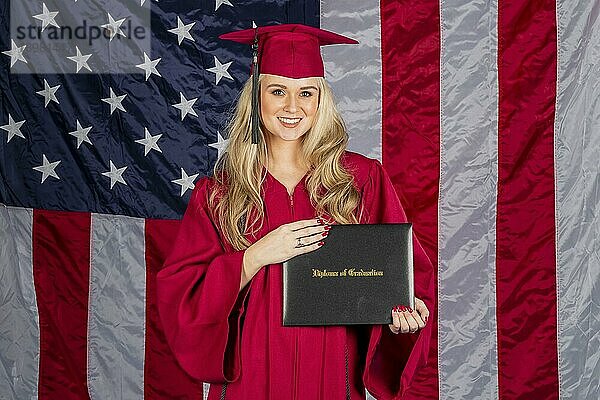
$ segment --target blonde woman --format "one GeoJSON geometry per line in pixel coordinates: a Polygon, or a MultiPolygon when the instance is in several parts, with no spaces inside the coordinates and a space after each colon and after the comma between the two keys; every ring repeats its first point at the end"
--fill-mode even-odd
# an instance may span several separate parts
{"type": "Polygon", "coordinates": [[[208,399],[365,399],[365,387],[378,399],[398,398],[408,389],[412,377],[427,355],[430,332],[427,322],[433,302],[430,262],[415,239],[415,310],[399,307],[391,311],[393,323],[388,326],[353,327],[337,326],[309,327],[282,327],[282,262],[325,245],[330,224],[406,222],[406,218],[389,178],[379,162],[346,150],[347,134],[342,120],[336,109],[331,91],[325,80],[319,45],[356,42],[337,34],[301,25],[281,25],[226,34],[222,38],[258,45],[258,56],[253,67],[255,72],[260,64],[260,75],[245,84],[228,127],[229,141],[226,151],[216,164],[213,177],[199,180],[194,190],[173,249],[158,276],[159,309],[166,336],[181,366],[193,377],[212,384],[208,399]],[[254,127],[253,141],[248,140],[258,114],[261,122],[254,127]],[[252,106],[253,86],[260,106],[252,106]]]}

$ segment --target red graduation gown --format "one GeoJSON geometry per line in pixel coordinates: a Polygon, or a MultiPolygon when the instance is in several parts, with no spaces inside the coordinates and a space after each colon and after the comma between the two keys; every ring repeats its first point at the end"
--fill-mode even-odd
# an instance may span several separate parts
{"type": "MultiPolygon", "coordinates": [[[[417,334],[392,334],[387,325],[355,327],[282,327],[282,265],[278,264],[263,267],[242,291],[238,293],[244,251],[235,251],[224,240],[207,210],[207,195],[214,183],[209,177],[197,182],[181,224],[174,247],[157,277],[158,306],[166,337],[181,366],[192,376],[203,381],[212,383],[209,399],[287,400],[364,399],[365,386],[378,400],[401,398],[418,366],[425,362],[431,333],[431,322],[417,334]]],[[[345,152],[343,163],[353,175],[361,194],[365,212],[362,223],[406,222],[406,218],[390,180],[379,162],[351,152],[345,152]]],[[[286,188],[268,173],[264,185],[264,202],[266,209],[266,220],[261,231],[253,241],[279,226],[297,220],[317,217],[302,179],[290,197],[286,188]]],[[[415,276],[415,292],[433,312],[434,301],[431,263],[418,242],[414,238],[415,276]]]]}

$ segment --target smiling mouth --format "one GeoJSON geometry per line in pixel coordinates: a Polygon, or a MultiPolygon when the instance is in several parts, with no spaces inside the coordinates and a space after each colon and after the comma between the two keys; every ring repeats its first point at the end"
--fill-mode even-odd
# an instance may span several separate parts
{"type": "Polygon", "coordinates": [[[303,118],[293,118],[277,117],[278,120],[285,126],[294,126],[298,124],[302,119],[303,118]]]}

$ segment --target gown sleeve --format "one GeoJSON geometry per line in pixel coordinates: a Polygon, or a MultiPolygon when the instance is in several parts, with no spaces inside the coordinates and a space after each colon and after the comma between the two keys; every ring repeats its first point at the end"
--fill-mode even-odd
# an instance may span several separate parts
{"type": "MultiPolygon", "coordinates": [[[[405,333],[393,334],[387,325],[375,325],[371,329],[363,379],[366,388],[379,400],[402,398],[418,368],[426,363],[432,331],[431,317],[425,327],[416,333],[405,333]]],[[[374,160],[362,192],[364,210],[363,221],[367,223],[394,223],[407,222],[407,218],[390,179],[379,161],[374,160]]],[[[423,300],[432,316],[434,312],[435,301],[433,275],[433,267],[417,238],[413,235],[415,296],[423,300]]]]}
{"type": "Polygon", "coordinates": [[[193,377],[206,382],[218,383],[234,381],[240,376],[240,334],[245,298],[249,290],[249,284],[239,292],[244,251],[226,251],[207,208],[208,178],[204,178],[196,184],[179,229],[172,251],[167,257],[162,269],[157,275],[157,287],[158,309],[168,343],[181,367],[193,377]]]}

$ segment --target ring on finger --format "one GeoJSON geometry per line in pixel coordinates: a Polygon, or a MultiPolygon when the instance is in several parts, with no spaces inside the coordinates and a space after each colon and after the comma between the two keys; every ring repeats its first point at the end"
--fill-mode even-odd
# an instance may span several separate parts
{"type": "Polygon", "coordinates": [[[302,238],[297,238],[297,243],[296,247],[299,248],[297,247],[302,247],[303,245],[301,239],[302,238]]]}

